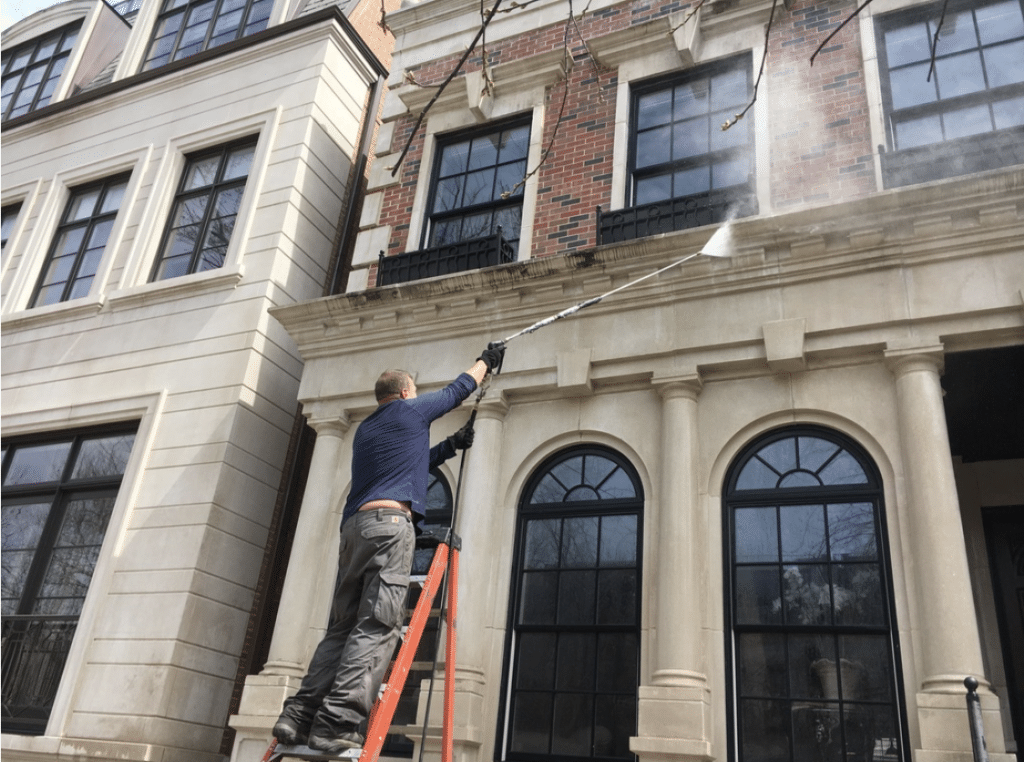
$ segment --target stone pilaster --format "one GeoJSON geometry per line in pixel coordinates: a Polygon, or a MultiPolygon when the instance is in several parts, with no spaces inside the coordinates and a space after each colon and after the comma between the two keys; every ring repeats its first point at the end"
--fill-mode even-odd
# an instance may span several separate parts
{"type": "Polygon", "coordinates": [[[697,403],[701,385],[696,374],[658,384],[662,405],[660,497],[648,516],[655,524],[657,568],[648,575],[654,578],[655,631],[652,652],[652,684],[639,686],[638,736],[631,740],[631,749],[642,760],[711,760],[710,692],[701,657],[702,612],[701,567],[705,563],[706,523],[699,517],[697,479],[698,466],[697,403]]]}

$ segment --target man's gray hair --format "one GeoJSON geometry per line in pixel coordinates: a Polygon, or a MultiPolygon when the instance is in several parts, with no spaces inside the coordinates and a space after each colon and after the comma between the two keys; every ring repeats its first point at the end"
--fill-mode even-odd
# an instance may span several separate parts
{"type": "Polygon", "coordinates": [[[397,369],[391,369],[383,372],[378,379],[375,385],[375,396],[378,403],[389,397],[393,396],[400,395],[403,390],[410,388],[413,382],[412,375],[403,370],[397,369]]]}

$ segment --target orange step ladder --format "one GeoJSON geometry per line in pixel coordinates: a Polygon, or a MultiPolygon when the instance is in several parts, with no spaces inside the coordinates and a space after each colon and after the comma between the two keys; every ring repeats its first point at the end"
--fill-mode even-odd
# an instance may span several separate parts
{"type": "Polygon", "coordinates": [[[444,707],[442,727],[442,762],[452,762],[454,694],[454,671],[456,640],[458,563],[461,541],[453,531],[447,529],[447,536],[439,541],[397,656],[393,661],[381,692],[370,713],[366,738],[362,749],[352,749],[340,754],[329,754],[303,746],[285,746],[274,739],[261,762],[275,762],[288,759],[297,759],[309,762],[325,762],[329,760],[357,760],[361,762],[377,762],[389,730],[433,604],[443,582],[447,577],[445,616],[445,662],[444,707]]]}

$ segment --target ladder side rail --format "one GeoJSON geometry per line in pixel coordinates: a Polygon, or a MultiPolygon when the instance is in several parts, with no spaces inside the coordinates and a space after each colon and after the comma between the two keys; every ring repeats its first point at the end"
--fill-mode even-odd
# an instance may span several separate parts
{"type": "Polygon", "coordinates": [[[445,664],[444,712],[442,731],[442,762],[452,762],[453,750],[453,736],[455,665],[458,581],[459,550],[454,546],[450,553],[448,583],[448,597],[446,615],[445,651],[446,655],[445,664]]]}
{"type": "Polygon", "coordinates": [[[444,577],[449,553],[448,545],[442,543],[438,545],[401,647],[389,674],[384,692],[377,700],[371,713],[366,737],[360,762],[377,762],[418,647],[434,599],[444,577]]]}

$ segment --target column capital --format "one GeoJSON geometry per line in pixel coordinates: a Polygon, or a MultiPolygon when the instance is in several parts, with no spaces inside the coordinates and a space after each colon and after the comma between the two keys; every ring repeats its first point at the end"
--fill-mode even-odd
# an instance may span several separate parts
{"type": "Polygon", "coordinates": [[[944,367],[944,346],[940,343],[909,346],[903,347],[890,345],[884,352],[884,356],[889,369],[896,377],[900,377],[908,373],[918,371],[930,371],[941,375],[944,367]]]}
{"type": "Polygon", "coordinates": [[[652,384],[663,399],[686,398],[696,400],[700,393],[703,385],[699,373],[695,371],[691,374],[684,374],[672,376],[656,377],[652,378],[652,384]]]}
{"type": "Polygon", "coordinates": [[[502,423],[510,409],[510,405],[503,391],[499,390],[493,390],[481,400],[477,409],[477,420],[495,420],[502,423]]]}
{"type": "Polygon", "coordinates": [[[316,400],[304,404],[303,411],[309,425],[320,435],[330,435],[341,437],[346,433],[351,426],[352,421],[347,411],[328,401],[316,400]]]}

